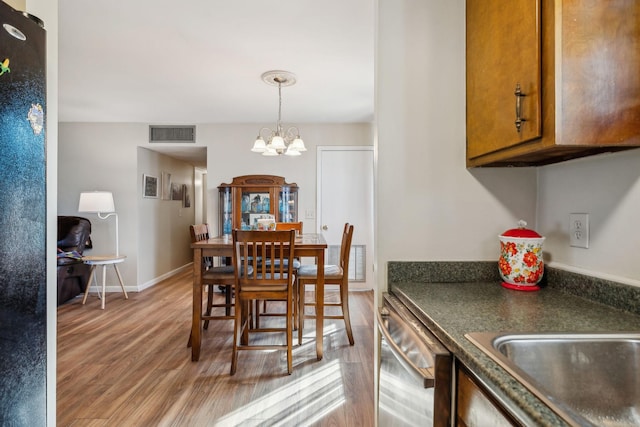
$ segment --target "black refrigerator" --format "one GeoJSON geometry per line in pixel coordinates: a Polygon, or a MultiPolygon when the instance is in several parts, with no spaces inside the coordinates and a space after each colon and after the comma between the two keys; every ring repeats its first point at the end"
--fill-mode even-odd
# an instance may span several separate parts
{"type": "Polygon", "coordinates": [[[45,31],[41,21],[34,17],[17,11],[0,0],[0,426],[42,426],[46,424],[46,375],[47,371],[46,324],[46,178],[45,100],[46,90],[45,57],[45,31]]]}

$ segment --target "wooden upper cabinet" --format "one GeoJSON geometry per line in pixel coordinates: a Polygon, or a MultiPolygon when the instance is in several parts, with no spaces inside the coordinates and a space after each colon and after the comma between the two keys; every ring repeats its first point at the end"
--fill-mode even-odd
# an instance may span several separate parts
{"type": "Polygon", "coordinates": [[[528,0],[483,1],[467,1],[467,123],[468,157],[473,158],[541,137],[540,100],[540,58],[541,46],[539,34],[539,2],[528,0]],[[516,124],[516,86],[520,88],[519,104],[521,121],[519,130],[516,124]]]}
{"type": "Polygon", "coordinates": [[[467,0],[467,81],[467,166],[537,166],[608,151],[616,151],[640,146],[640,2],[635,0],[618,0],[611,2],[596,0],[467,0]],[[519,128],[516,124],[519,116],[521,120],[519,128]],[[516,95],[518,85],[521,96],[516,95]]]}

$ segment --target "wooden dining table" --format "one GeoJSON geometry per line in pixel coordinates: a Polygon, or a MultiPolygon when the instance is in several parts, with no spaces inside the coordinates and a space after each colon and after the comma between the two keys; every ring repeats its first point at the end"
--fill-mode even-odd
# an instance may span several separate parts
{"type": "MultiPolygon", "coordinates": [[[[202,279],[202,257],[222,257],[231,258],[233,252],[232,235],[223,235],[192,243],[190,247],[194,250],[193,261],[193,304],[191,337],[190,341],[192,350],[192,361],[199,361],[202,335],[202,279]]],[[[318,268],[318,275],[315,295],[316,299],[316,351],[317,359],[321,360],[323,356],[324,295],[324,270],[326,242],[322,234],[312,234],[304,233],[296,236],[294,253],[296,257],[314,257],[318,268]]]]}

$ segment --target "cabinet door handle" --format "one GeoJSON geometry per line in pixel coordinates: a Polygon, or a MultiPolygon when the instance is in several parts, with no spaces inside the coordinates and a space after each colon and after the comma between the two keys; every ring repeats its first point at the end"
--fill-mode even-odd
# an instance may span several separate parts
{"type": "Polygon", "coordinates": [[[517,82],[514,94],[516,98],[515,110],[516,116],[515,124],[517,132],[520,133],[521,131],[522,123],[526,121],[522,116],[522,109],[521,98],[526,96],[521,90],[520,84],[517,82]]]}

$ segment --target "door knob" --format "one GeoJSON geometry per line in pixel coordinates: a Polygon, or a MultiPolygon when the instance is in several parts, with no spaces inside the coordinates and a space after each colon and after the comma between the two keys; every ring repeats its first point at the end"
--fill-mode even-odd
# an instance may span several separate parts
{"type": "Polygon", "coordinates": [[[322,228],[322,230],[326,231],[328,230],[328,226],[327,225],[323,225],[322,228]]]}

